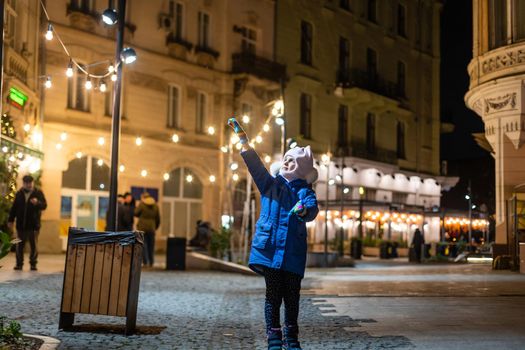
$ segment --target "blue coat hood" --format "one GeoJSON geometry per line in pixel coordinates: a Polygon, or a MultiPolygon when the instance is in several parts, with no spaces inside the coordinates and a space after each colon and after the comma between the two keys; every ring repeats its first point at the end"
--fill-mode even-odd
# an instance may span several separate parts
{"type": "Polygon", "coordinates": [[[256,272],[263,274],[265,267],[284,270],[295,273],[303,277],[306,264],[307,242],[307,234],[305,222],[314,220],[318,212],[318,207],[315,193],[307,182],[301,178],[289,182],[280,175],[273,177],[269,173],[254,150],[240,152],[261,195],[261,207],[260,216],[256,224],[255,233],[253,237],[249,263],[250,268],[256,272]],[[292,207],[300,200],[307,210],[306,215],[300,218],[292,212],[292,207]]]}

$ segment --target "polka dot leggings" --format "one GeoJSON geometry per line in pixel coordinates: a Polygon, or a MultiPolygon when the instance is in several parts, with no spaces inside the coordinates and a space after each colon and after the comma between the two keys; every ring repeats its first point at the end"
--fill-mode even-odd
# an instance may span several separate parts
{"type": "Polygon", "coordinates": [[[298,318],[301,283],[302,278],[300,275],[286,271],[277,269],[265,268],[266,293],[265,306],[265,318],[267,330],[271,328],[280,328],[280,308],[283,301],[285,309],[285,325],[296,326],[298,318]]]}

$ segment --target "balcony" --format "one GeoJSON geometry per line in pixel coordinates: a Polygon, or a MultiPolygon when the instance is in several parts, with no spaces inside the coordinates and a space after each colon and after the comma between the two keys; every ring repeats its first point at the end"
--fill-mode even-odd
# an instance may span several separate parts
{"type": "Polygon", "coordinates": [[[259,78],[277,82],[286,77],[286,67],[273,61],[251,54],[241,53],[232,54],[232,73],[236,74],[243,73],[254,75],[259,78]]]}
{"type": "Polygon", "coordinates": [[[186,60],[188,54],[191,50],[193,48],[193,44],[190,43],[180,37],[176,35],[171,31],[166,37],[166,43],[168,50],[170,56],[184,60],[186,60]]]}
{"type": "Polygon", "coordinates": [[[17,53],[14,49],[10,47],[6,47],[5,58],[6,68],[5,66],[5,71],[8,75],[17,79],[21,82],[27,85],[29,63],[24,57],[17,53]]]}
{"type": "Polygon", "coordinates": [[[388,81],[381,77],[376,73],[371,73],[364,70],[355,69],[351,69],[347,71],[341,70],[337,71],[336,83],[344,88],[361,88],[377,94],[397,100],[403,100],[405,97],[405,93],[396,83],[388,81]]]}
{"type": "Polygon", "coordinates": [[[377,147],[373,150],[367,149],[366,143],[352,142],[350,151],[350,155],[354,157],[376,161],[391,164],[397,165],[398,161],[397,152],[393,150],[382,149],[377,147]]]}

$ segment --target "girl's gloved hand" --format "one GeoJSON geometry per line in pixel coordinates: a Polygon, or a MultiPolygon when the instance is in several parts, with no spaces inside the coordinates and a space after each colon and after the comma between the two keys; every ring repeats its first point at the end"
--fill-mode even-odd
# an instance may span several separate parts
{"type": "Polygon", "coordinates": [[[228,125],[233,128],[234,132],[236,133],[240,140],[240,143],[244,145],[249,143],[249,141],[247,136],[245,132],[238,122],[234,117],[228,119],[228,125]]]}
{"type": "Polygon", "coordinates": [[[291,210],[290,213],[291,214],[297,215],[297,217],[301,220],[302,220],[301,217],[303,217],[306,213],[306,207],[302,204],[303,203],[299,200],[291,210]]]}

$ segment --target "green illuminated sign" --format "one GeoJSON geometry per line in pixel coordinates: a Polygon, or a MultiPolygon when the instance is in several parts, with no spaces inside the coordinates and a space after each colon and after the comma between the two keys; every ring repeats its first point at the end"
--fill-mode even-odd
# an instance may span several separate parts
{"type": "Polygon", "coordinates": [[[28,98],[29,97],[19,90],[11,86],[9,96],[10,100],[14,102],[20,106],[23,107],[28,99],[28,98]]]}

